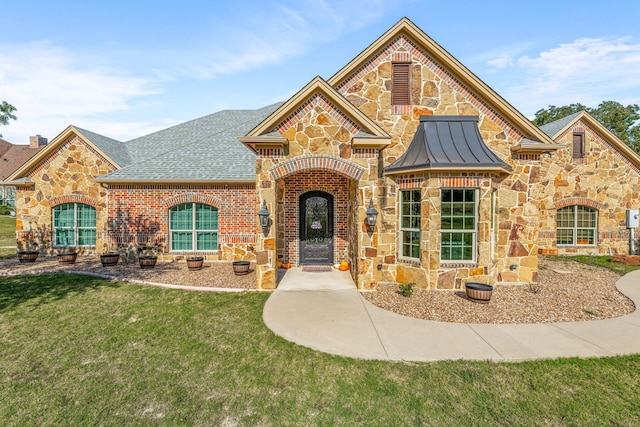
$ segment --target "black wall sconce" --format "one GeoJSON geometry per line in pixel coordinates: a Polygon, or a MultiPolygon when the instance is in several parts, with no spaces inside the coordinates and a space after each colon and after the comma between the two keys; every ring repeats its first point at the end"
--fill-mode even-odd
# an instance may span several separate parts
{"type": "Polygon", "coordinates": [[[366,211],[366,221],[365,219],[366,225],[370,228],[371,228],[375,227],[377,219],[378,211],[374,208],[373,204],[373,200],[371,199],[368,207],[366,211]]]}
{"type": "Polygon", "coordinates": [[[261,209],[259,210],[258,214],[260,225],[265,233],[269,225],[269,212],[267,208],[266,201],[263,200],[263,204],[261,209]]]}

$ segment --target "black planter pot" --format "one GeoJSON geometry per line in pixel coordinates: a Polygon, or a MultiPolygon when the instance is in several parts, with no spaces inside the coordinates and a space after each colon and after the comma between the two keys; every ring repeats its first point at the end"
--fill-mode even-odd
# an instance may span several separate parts
{"type": "Polygon", "coordinates": [[[74,264],[77,258],[77,254],[78,253],[74,252],[72,253],[57,254],[57,258],[58,262],[64,264],[74,264]]]}
{"type": "Polygon", "coordinates": [[[18,257],[19,263],[34,263],[38,257],[39,253],[38,251],[22,251],[18,252],[18,257]]]}
{"type": "Polygon", "coordinates": [[[248,261],[235,261],[231,264],[233,265],[233,270],[236,275],[245,275],[249,273],[250,262],[248,261]]]}
{"type": "Polygon", "coordinates": [[[490,301],[492,293],[493,287],[490,285],[479,283],[472,282],[468,282],[465,286],[465,290],[467,298],[474,302],[486,304],[490,301]]]}
{"type": "Polygon", "coordinates": [[[140,268],[145,269],[150,269],[155,267],[157,259],[157,257],[153,256],[145,256],[139,258],[139,262],[140,268]]]}
{"type": "Polygon", "coordinates": [[[118,253],[108,253],[110,254],[106,254],[100,255],[100,259],[103,266],[104,267],[108,267],[117,265],[118,262],[120,257],[118,253]]]}
{"type": "Polygon", "coordinates": [[[192,271],[196,271],[202,269],[203,265],[204,257],[192,257],[187,259],[187,265],[189,270],[192,271]]]}

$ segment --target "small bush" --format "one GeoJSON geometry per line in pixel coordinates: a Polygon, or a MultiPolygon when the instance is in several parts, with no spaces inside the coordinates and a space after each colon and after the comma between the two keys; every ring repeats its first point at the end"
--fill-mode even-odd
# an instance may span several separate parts
{"type": "Polygon", "coordinates": [[[401,294],[405,297],[410,297],[413,292],[414,283],[408,283],[406,284],[400,284],[399,286],[399,290],[401,294]]]}
{"type": "Polygon", "coordinates": [[[5,205],[0,205],[0,215],[10,215],[10,213],[13,209],[11,206],[5,205]]]}
{"type": "Polygon", "coordinates": [[[539,282],[528,282],[528,288],[531,293],[536,294],[540,293],[541,292],[543,287],[541,283],[539,282]]]}

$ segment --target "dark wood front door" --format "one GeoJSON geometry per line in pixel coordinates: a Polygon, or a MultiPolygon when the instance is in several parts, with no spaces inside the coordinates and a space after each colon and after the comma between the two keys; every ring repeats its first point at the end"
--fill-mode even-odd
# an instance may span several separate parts
{"type": "Polygon", "coordinates": [[[330,194],[319,191],[314,191],[300,195],[299,206],[300,212],[299,217],[300,255],[300,264],[333,264],[333,198],[330,194]]]}

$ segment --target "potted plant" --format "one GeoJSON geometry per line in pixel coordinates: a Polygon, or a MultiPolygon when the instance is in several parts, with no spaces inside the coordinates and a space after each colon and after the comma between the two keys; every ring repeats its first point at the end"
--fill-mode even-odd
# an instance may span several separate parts
{"type": "Polygon", "coordinates": [[[39,253],[38,251],[28,250],[26,251],[20,251],[17,253],[19,262],[22,263],[31,263],[35,262],[38,257],[39,253]]]}
{"type": "Polygon", "coordinates": [[[64,252],[62,252],[57,254],[57,259],[59,263],[66,264],[71,264],[75,263],[78,254],[76,250],[72,247],[67,248],[64,252]]]}
{"type": "Polygon", "coordinates": [[[109,250],[106,244],[103,245],[106,249],[106,251],[102,254],[100,256],[100,260],[102,264],[103,267],[108,267],[117,265],[118,262],[120,257],[119,253],[116,251],[109,251],[109,250]]]}
{"type": "Polygon", "coordinates": [[[155,245],[145,245],[139,246],[138,251],[138,256],[140,268],[145,269],[150,269],[155,267],[157,260],[157,244],[155,245]]]}
{"type": "Polygon", "coordinates": [[[187,259],[187,265],[189,270],[192,271],[196,271],[202,269],[204,260],[204,257],[200,256],[196,256],[188,258],[187,259]]]}
{"type": "Polygon", "coordinates": [[[467,282],[465,285],[465,291],[467,298],[474,302],[486,304],[490,301],[492,294],[493,286],[487,284],[472,282],[467,282]]]}
{"type": "Polygon", "coordinates": [[[236,275],[244,275],[249,273],[250,262],[248,261],[233,261],[232,266],[233,266],[233,270],[236,275]]]}
{"type": "Polygon", "coordinates": [[[39,255],[38,246],[33,237],[33,232],[28,232],[25,237],[24,244],[24,249],[17,252],[19,263],[31,263],[35,262],[39,255]]]}

